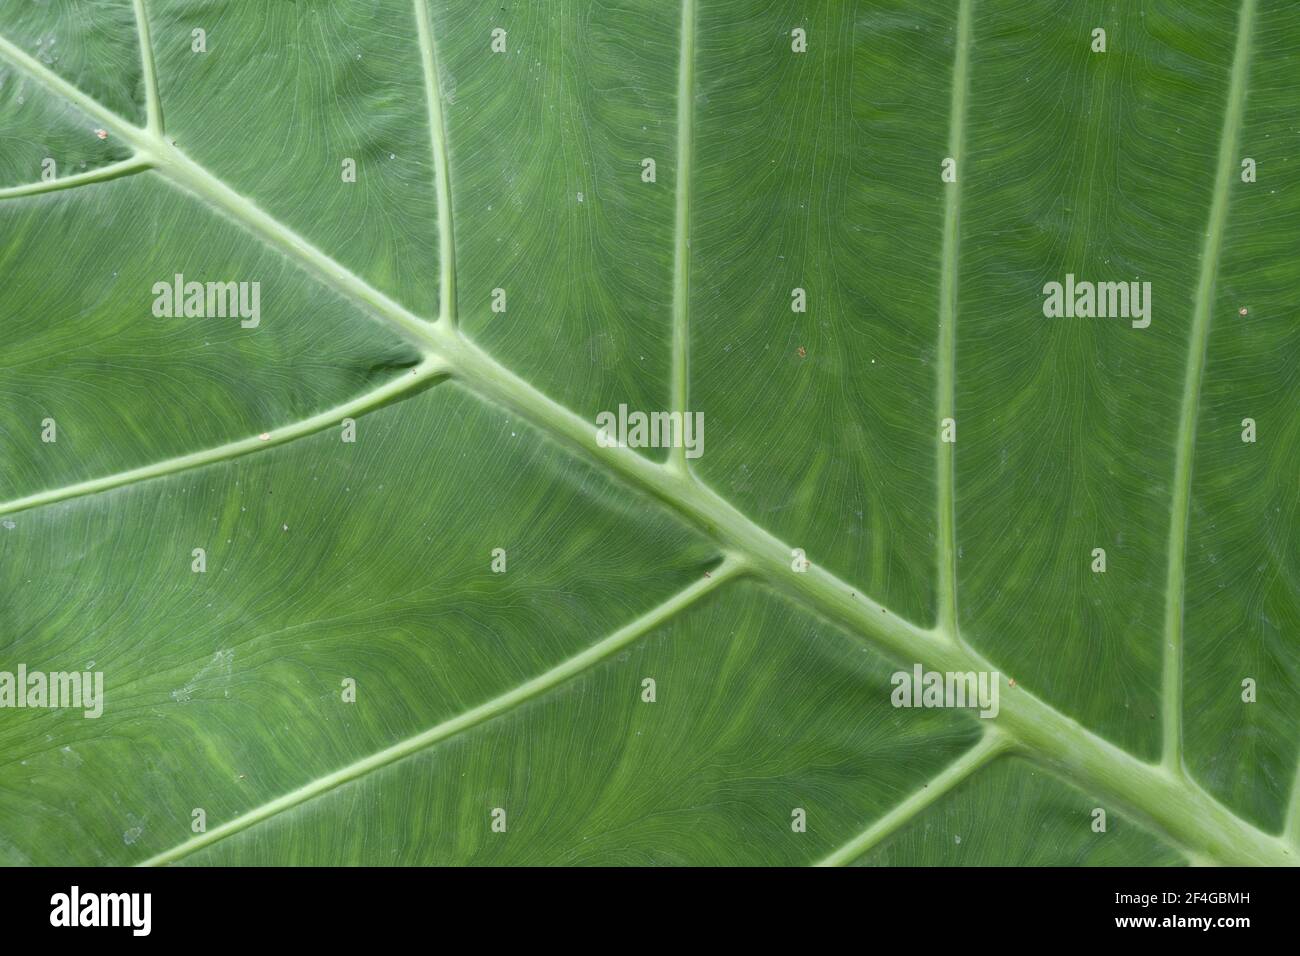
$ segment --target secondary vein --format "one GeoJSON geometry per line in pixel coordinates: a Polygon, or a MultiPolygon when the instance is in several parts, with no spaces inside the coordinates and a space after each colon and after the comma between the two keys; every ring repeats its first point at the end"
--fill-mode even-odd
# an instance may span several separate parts
{"type": "Polygon", "coordinates": [[[1284,827],[1284,839],[1294,846],[1300,849],[1300,768],[1297,769],[1290,793],[1290,800],[1284,827]]]}
{"type": "Polygon", "coordinates": [[[945,794],[1009,749],[1011,741],[993,728],[986,731],[979,742],[932,779],[920,790],[914,792],[866,829],[818,862],[817,866],[841,866],[851,863],[890,836],[945,794]]]}
{"type": "Polygon", "coordinates": [[[152,162],[142,156],[133,156],[127,159],[80,173],[47,181],[41,181],[0,189],[0,200],[43,194],[114,179],[152,168],[152,162]]]}
{"type": "Polygon", "coordinates": [[[170,863],[276,815],[436,744],[514,709],[585,671],[664,623],[745,570],[744,560],[729,556],[708,575],[590,647],[505,693],[428,729],[310,782],[282,796],[259,806],[225,823],[144,861],[139,865],[150,866],[170,863]]]}
{"type": "Polygon", "coordinates": [[[134,0],[135,16],[146,100],[147,129],[154,134],[161,135],[163,131],[163,122],[156,67],[152,46],[148,18],[144,0],[134,0]]]}
{"type": "MultiPolygon", "coordinates": [[[[681,14],[677,100],[676,188],[675,201],[672,316],[672,409],[686,415],[689,396],[689,362],[690,340],[689,311],[690,281],[690,244],[694,115],[695,0],[683,0],[681,14]]],[[[685,473],[687,467],[684,446],[673,446],[668,459],[673,467],[685,473]]]]}
{"type": "MultiPolygon", "coordinates": [[[[961,0],[958,13],[955,60],[953,69],[948,146],[948,154],[957,164],[956,182],[946,184],[939,293],[938,380],[938,407],[940,423],[945,419],[955,419],[955,395],[957,292],[959,265],[960,195],[961,183],[966,173],[964,150],[965,114],[969,88],[969,50],[971,42],[972,0],[961,0]]],[[[941,629],[954,637],[958,635],[955,524],[955,442],[943,442],[941,426],[936,429],[937,505],[939,527],[938,542],[938,616],[941,629]]]]}
{"type": "Polygon", "coordinates": [[[439,296],[439,320],[452,324],[457,321],[456,274],[448,147],[436,41],[427,0],[413,0],[421,56],[433,156],[438,217],[440,281],[439,296]]]}
{"type": "Polygon", "coordinates": [[[446,367],[436,358],[428,358],[396,379],[356,398],[312,416],[266,432],[266,438],[255,436],[102,477],[43,491],[0,504],[0,514],[8,514],[73,498],[92,494],[238,457],[288,442],[338,424],[343,418],[361,415],[427,384],[434,377],[446,373],[446,367]]]}
{"type": "Polygon", "coordinates": [[[1237,36],[1218,154],[1217,170],[1199,268],[1178,430],[1170,524],[1165,600],[1162,698],[1163,764],[1178,776],[1183,774],[1183,744],[1182,735],[1184,620],[1187,533],[1190,516],[1190,501],[1196,428],[1216,281],[1246,95],[1255,0],[1244,0],[1239,11],[1237,36]]]}

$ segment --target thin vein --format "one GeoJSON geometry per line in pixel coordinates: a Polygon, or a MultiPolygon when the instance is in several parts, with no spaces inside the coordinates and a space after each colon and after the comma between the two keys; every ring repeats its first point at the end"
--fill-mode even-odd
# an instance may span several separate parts
{"type": "Polygon", "coordinates": [[[920,790],[913,793],[861,833],[838,848],[818,862],[817,866],[841,866],[851,863],[892,835],[940,798],[1009,749],[1010,744],[1005,735],[990,729],[977,744],[933,778],[920,790]]]}
{"type": "Polygon", "coordinates": [[[1286,818],[1284,829],[1284,839],[1293,846],[1300,848],[1300,767],[1298,767],[1292,786],[1290,796],[1290,803],[1286,818]]]}
{"type": "Polygon", "coordinates": [[[146,100],[147,129],[158,136],[163,133],[163,120],[156,68],[145,0],[134,0],[135,16],[146,100]]]}
{"type": "Polygon", "coordinates": [[[1243,0],[1239,13],[1237,37],[1218,154],[1217,169],[1199,269],[1178,431],[1169,536],[1166,588],[1162,690],[1163,763],[1175,774],[1183,775],[1183,669],[1186,548],[1196,429],[1216,282],[1246,96],[1255,0],[1243,0]]]}
{"type": "Polygon", "coordinates": [[[436,41],[427,0],[414,0],[433,158],[438,216],[440,283],[439,320],[452,324],[457,321],[456,274],[448,142],[436,41]]]}
{"type": "MultiPolygon", "coordinates": [[[[690,239],[693,171],[695,22],[696,17],[695,0],[682,0],[679,51],[677,102],[676,186],[675,205],[672,313],[672,409],[685,416],[689,397],[689,362],[690,340],[689,309],[690,287],[690,239]]],[[[668,457],[671,466],[685,473],[687,466],[684,446],[673,446],[668,457]]]]}
{"type": "Polygon", "coordinates": [[[8,514],[129,485],[224,461],[280,445],[338,424],[343,418],[360,416],[428,384],[433,377],[445,373],[445,365],[430,357],[394,380],[359,397],[312,416],[264,433],[268,437],[254,436],[103,477],[40,492],[0,504],[0,514],[8,514]]]}
{"type": "Polygon", "coordinates": [[[284,224],[269,215],[250,199],[239,193],[154,131],[140,128],[103,106],[4,38],[0,36],[0,55],[104,124],[134,146],[142,158],[152,161],[156,169],[174,183],[216,206],[268,243],[294,258],[314,276],[362,306],[369,317],[392,328],[408,340],[426,346],[430,343],[429,324],[346,268],[284,224]]]}
{"type": "MultiPolygon", "coordinates": [[[[945,197],[939,296],[939,320],[937,385],[939,420],[955,419],[957,292],[959,265],[961,183],[967,172],[964,155],[965,117],[969,88],[969,50],[971,43],[972,0],[961,0],[957,19],[955,56],[952,80],[948,153],[956,162],[956,181],[945,185],[945,197]]],[[[939,527],[938,542],[938,613],[940,628],[955,638],[958,633],[955,525],[955,442],[943,442],[941,426],[936,428],[937,508],[939,527]]]]}
{"type": "Polygon", "coordinates": [[[301,805],[340,786],[356,780],[521,706],[594,666],[670,619],[745,570],[744,560],[729,555],[716,569],[650,611],[579,653],[507,692],[448,720],[308,783],[145,861],[139,865],[150,866],[171,863],[211,844],[247,829],[277,814],[301,805]]]}
{"type": "Polygon", "coordinates": [[[152,161],[140,156],[133,156],[124,160],[69,176],[0,189],[0,200],[44,194],[110,180],[150,169],[153,165],[152,161]]]}

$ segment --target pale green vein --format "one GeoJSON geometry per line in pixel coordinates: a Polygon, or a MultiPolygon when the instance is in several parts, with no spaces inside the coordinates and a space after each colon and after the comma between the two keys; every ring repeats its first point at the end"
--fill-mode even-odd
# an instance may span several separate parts
{"type": "Polygon", "coordinates": [[[1290,793],[1290,803],[1286,819],[1284,833],[1284,839],[1294,846],[1300,848],[1300,768],[1298,768],[1290,793]]]}
{"type": "Polygon", "coordinates": [[[24,51],[4,37],[0,35],[0,54],[16,66],[24,70],[52,91],[63,97],[87,114],[99,120],[109,128],[110,136],[115,126],[138,131],[137,127],[104,106],[30,56],[24,51]]]}
{"type": "MultiPolygon", "coordinates": [[[[690,305],[690,238],[694,120],[695,0],[682,0],[679,51],[677,99],[677,126],[672,315],[672,410],[687,414],[689,397],[690,305]]],[[[669,453],[670,466],[683,472],[687,469],[684,446],[674,446],[669,453]]]]}
{"type": "Polygon", "coordinates": [[[37,493],[0,504],[0,514],[8,514],[81,496],[93,494],[238,457],[288,442],[339,424],[344,418],[360,416],[428,384],[435,377],[446,373],[445,366],[435,358],[429,358],[392,381],[361,396],[315,415],[263,433],[266,437],[254,436],[196,452],[163,460],[146,466],[37,493]]]}
{"type": "Polygon", "coordinates": [[[152,163],[143,157],[134,156],[127,159],[77,174],[0,189],[0,200],[43,194],[109,180],[146,170],[152,167],[152,163]]]}
{"type": "Polygon", "coordinates": [[[436,196],[438,209],[440,292],[439,321],[454,324],[457,320],[456,275],[448,145],[436,42],[427,0],[414,0],[419,44],[421,55],[434,166],[436,196]]]}
{"type": "Polygon", "coordinates": [[[1218,268],[1245,105],[1255,0],[1243,0],[1239,13],[1235,50],[1219,146],[1217,169],[1197,281],[1177,440],[1169,535],[1164,630],[1162,697],[1163,764],[1176,774],[1183,774],[1183,742],[1182,738],[1184,615],[1186,548],[1197,419],[1218,268]]]}
{"type": "Polygon", "coordinates": [[[972,31],[972,0],[961,0],[957,20],[955,57],[952,77],[948,145],[948,155],[956,161],[956,181],[945,185],[945,196],[939,295],[939,320],[937,378],[939,425],[936,429],[937,511],[939,530],[937,545],[938,617],[941,629],[956,638],[958,634],[956,566],[957,560],[955,502],[955,443],[942,441],[942,421],[950,418],[955,421],[956,337],[958,311],[957,292],[959,261],[961,183],[967,172],[964,155],[965,117],[969,86],[969,53],[972,31]]]}
{"type": "Polygon", "coordinates": [[[927,783],[922,789],[913,793],[861,833],[819,861],[816,866],[842,866],[852,862],[893,834],[944,795],[1008,749],[1011,743],[1005,736],[995,730],[988,730],[978,743],[927,783]]]}
{"type": "MultiPolygon", "coordinates": [[[[161,138],[124,121],[0,37],[0,55],[108,124],[116,124],[124,138],[157,162],[159,170],[244,226],[268,245],[297,260],[326,285],[358,302],[372,319],[390,324],[445,363],[447,370],[484,399],[496,401],[660,501],[713,537],[726,550],[740,555],[770,585],[895,655],[943,671],[995,670],[990,663],[941,629],[929,630],[904,619],[816,564],[805,574],[790,571],[790,547],[735,508],[733,504],[680,470],[653,462],[627,448],[598,447],[591,423],[545,395],[465,338],[448,323],[425,322],[325,254],[161,138]]],[[[1099,737],[1022,688],[1003,698],[998,727],[1013,736],[1032,756],[1129,807],[1182,847],[1203,848],[1205,856],[1225,863],[1295,865],[1298,853],[1291,844],[1247,824],[1193,782],[1136,758],[1099,737]]]]}
{"type": "Polygon", "coordinates": [[[299,806],[323,794],[436,744],[514,709],[541,695],[592,667],[656,628],[745,570],[744,560],[730,556],[709,574],[646,613],[585,650],[503,694],[431,728],[321,777],[147,860],[139,865],[150,866],[171,863],[220,840],[247,829],[277,814],[299,806]]]}
{"type": "Polygon", "coordinates": [[[114,113],[50,70],[5,38],[0,37],[0,55],[104,124],[112,135],[118,135],[135,147],[137,153],[173,182],[226,213],[269,244],[295,259],[317,278],[365,307],[370,316],[391,326],[409,340],[426,345],[429,324],[343,266],[290,228],[269,215],[252,201],[233,189],[156,132],[138,127],[114,113]]]}
{"type": "Polygon", "coordinates": [[[148,17],[144,0],[134,0],[135,16],[146,100],[147,129],[156,135],[163,134],[163,121],[155,61],[152,46],[148,17]]]}

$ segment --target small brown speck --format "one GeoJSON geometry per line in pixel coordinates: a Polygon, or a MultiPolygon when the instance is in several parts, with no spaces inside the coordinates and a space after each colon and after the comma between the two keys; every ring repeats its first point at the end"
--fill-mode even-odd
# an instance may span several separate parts
{"type": "Polygon", "coordinates": [[[1014,678],[1008,680],[1008,683],[1010,687],[1016,687],[1016,682],[1014,678]]]}
{"type": "Polygon", "coordinates": [[[805,347],[799,346],[797,349],[797,353],[801,358],[806,357],[807,351],[805,347]]]}
{"type": "Polygon", "coordinates": [[[96,136],[101,140],[105,140],[108,138],[108,134],[107,130],[100,128],[94,131],[96,136]]]}

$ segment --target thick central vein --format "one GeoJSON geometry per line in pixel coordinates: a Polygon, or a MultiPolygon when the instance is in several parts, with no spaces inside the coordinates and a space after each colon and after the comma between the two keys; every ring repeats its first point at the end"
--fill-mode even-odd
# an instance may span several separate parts
{"type": "Polygon", "coordinates": [[[1168,547],[1162,685],[1163,762],[1173,773],[1183,773],[1182,744],[1184,614],[1187,539],[1197,420],[1215,292],[1215,286],[1237,156],[1237,147],[1245,105],[1255,0],[1243,0],[1239,14],[1237,39],[1219,146],[1217,169],[1196,288],[1177,440],[1168,547]]]}
{"type": "MultiPolygon", "coordinates": [[[[664,503],[706,533],[772,586],[894,655],[942,671],[995,670],[991,663],[958,642],[944,629],[929,630],[907,621],[816,564],[805,573],[790,572],[790,548],[690,474],[649,460],[629,448],[601,448],[594,440],[593,425],[510,371],[448,324],[426,322],[351,272],[157,135],[128,123],[1,37],[0,55],[115,129],[163,174],[241,223],[257,236],[303,266],[327,286],[359,303],[367,314],[422,344],[433,367],[444,368],[481,396],[511,408],[552,436],[664,503]]],[[[1189,780],[1142,761],[1101,738],[1022,688],[1003,695],[998,726],[1036,757],[1106,793],[1182,847],[1199,849],[1221,862],[1295,864],[1296,848],[1247,824],[1189,780]]],[[[337,773],[356,776],[382,757],[377,753],[337,773]]],[[[265,818],[278,812],[289,795],[250,812],[265,818]]]]}
{"type": "MultiPolygon", "coordinates": [[[[965,114],[969,88],[969,52],[972,30],[972,0],[961,0],[958,16],[955,59],[953,70],[948,154],[956,163],[956,181],[946,185],[939,290],[938,374],[938,416],[941,423],[948,419],[955,421],[957,290],[959,267],[960,195],[961,183],[967,172],[964,153],[965,114]]],[[[957,552],[955,537],[955,442],[944,442],[941,424],[935,427],[936,440],[938,543],[938,614],[942,628],[954,635],[958,633],[956,568],[957,552]]]]}

